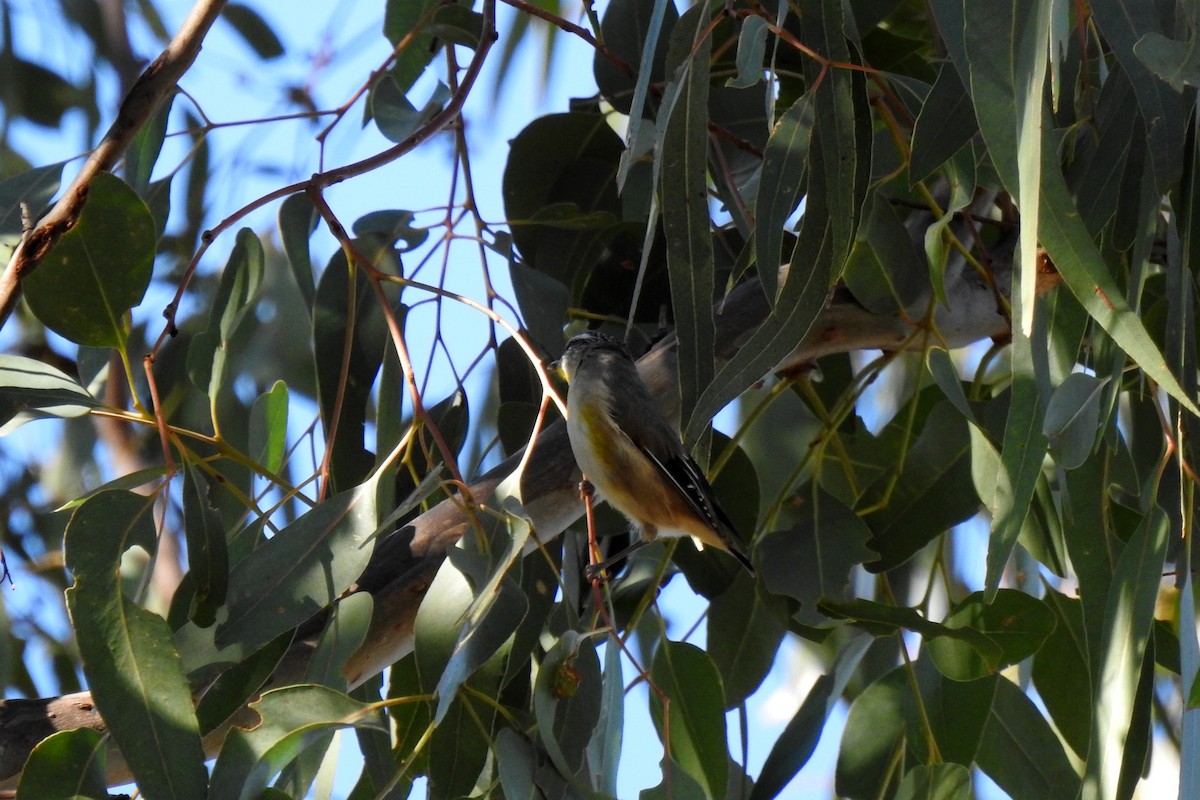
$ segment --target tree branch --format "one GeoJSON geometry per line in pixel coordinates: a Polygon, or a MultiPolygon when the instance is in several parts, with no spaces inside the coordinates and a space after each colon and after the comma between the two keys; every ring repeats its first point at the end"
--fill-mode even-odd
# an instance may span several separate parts
{"type": "Polygon", "coordinates": [[[202,46],[203,39],[227,0],[198,0],[168,46],[142,73],[127,94],[110,128],[51,210],[29,231],[23,235],[0,279],[0,328],[8,320],[20,296],[21,281],[36,268],[62,235],[76,223],[85,204],[90,183],[100,172],[110,170],[123,154],[135,136],[193,63],[202,46]]]}

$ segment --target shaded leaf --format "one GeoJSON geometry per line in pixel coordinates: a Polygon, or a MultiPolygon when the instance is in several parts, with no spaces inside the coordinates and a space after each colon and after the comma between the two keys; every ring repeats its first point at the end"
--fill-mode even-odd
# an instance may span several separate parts
{"type": "Polygon", "coordinates": [[[755,580],[742,570],[728,590],[713,600],[709,607],[707,635],[710,641],[721,642],[721,646],[709,652],[722,678],[727,708],[735,708],[759,687],[774,663],[785,630],[786,606],[781,597],[762,590],[755,580]]]}
{"type": "Polygon", "coordinates": [[[22,282],[25,298],[35,315],[48,327],[73,342],[100,347],[123,347],[128,331],[127,311],[140,303],[149,284],[154,260],[156,236],[153,215],[135,191],[110,173],[99,173],[90,184],[87,201],[77,223],[61,237],[56,246],[22,282]]]}
{"type": "Polygon", "coordinates": [[[209,498],[210,487],[207,479],[198,466],[189,461],[184,461],[183,499],[184,529],[191,586],[194,592],[189,617],[204,628],[214,622],[218,610],[224,605],[229,575],[228,555],[225,530],[218,511],[211,505],[209,498]]]}
{"type": "Polygon", "coordinates": [[[720,677],[708,654],[691,644],[664,640],[656,650],[650,670],[650,679],[670,701],[666,710],[658,694],[651,691],[651,712],[661,738],[665,736],[666,713],[670,715],[669,730],[669,745],[671,756],[685,774],[700,785],[708,798],[724,797],[727,782],[729,757],[725,737],[724,700],[720,677]]]}
{"type": "Polygon", "coordinates": [[[233,2],[226,5],[221,12],[224,17],[261,59],[268,60],[276,58],[284,54],[284,47],[270,26],[257,11],[241,3],[233,2]]]}
{"type": "Polygon", "coordinates": [[[261,723],[252,730],[234,728],[226,738],[212,771],[211,796],[245,800],[258,797],[266,789],[268,781],[281,769],[296,758],[313,739],[332,727],[364,726],[378,727],[372,707],[326,687],[298,684],[269,692],[250,705],[261,716],[261,723]]]}
{"type": "Polygon", "coordinates": [[[0,354],[0,436],[9,433],[32,419],[56,417],[65,418],[80,416],[102,405],[75,380],[51,365],[23,356],[0,354]]]}
{"type": "Polygon", "coordinates": [[[1080,778],[1071,767],[1061,743],[1031,700],[1009,680],[999,679],[997,685],[991,713],[981,739],[977,759],[978,766],[1015,800],[1040,800],[1051,797],[1075,797],[1080,785],[1080,778]]]}
{"type": "Polygon", "coordinates": [[[281,242],[294,278],[307,307],[310,312],[314,302],[315,286],[309,244],[309,239],[317,227],[320,217],[312,201],[306,193],[300,192],[287,197],[280,205],[277,221],[281,242]]]}
{"type": "Polygon", "coordinates": [[[815,750],[827,720],[840,701],[846,685],[853,675],[872,641],[869,637],[860,636],[841,649],[832,672],[819,677],[807,694],[802,704],[774,744],[764,763],[749,800],[767,800],[778,796],[809,759],[815,750]]]}
{"type": "Polygon", "coordinates": [[[755,201],[755,259],[765,295],[771,304],[776,300],[779,284],[779,264],[784,240],[786,220],[795,210],[805,178],[810,138],[814,122],[814,104],[812,94],[806,93],[796,100],[775,123],[763,155],[761,175],[755,201]]]}
{"type": "Polygon", "coordinates": [[[805,512],[791,529],[769,532],[760,538],[756,547],[763,583],[772,594],[794,597],[802,605],[794,617],[805,625],[818,626],[829,623],[817,610],[818,599],[827,598],[836,601],[849,599],[851,595],[851,571],[857,565],[874,559],[877,554],[866,545],[872,534],[859,517],[834,497],[818,488],[805,512]]]}
{"type": "Polygon", "coordinates": [[[377,527],[375,501],[376,481],[372,480],[354,489],[338,494],[299,517],[236,564],[231,573],[227,597],[228,615],[217,628],[216,643],[222,645],[237,643],[252,650],[302,622],[333,602],[362,572],[373,550],[371,538],[377,527]]]}
{"type": "Polygon", "coordinates": [[[971,800],[973,796],[969,771],[965,766],[951,763],[943,763],[930,766],[920,765],[907,772],[897,791],[896,800],[971,800]]]}
{"type": "Polygon", "coordinates": [[[100,732],[85,728],[57,732],[44,739],[33,748],[21,771],[20,782],[16,795],[17,800],[75,800],[80,797],[89,800],[109,800],[105,768],[107,744],[100,732]]]}
{"type": "Polygon", "coordinates": [[[1108,381],[1102,381],[1084,373],[1072,373],[1054,392],[1047,407],[1042,431],[1049,441],[1050,452],[1062,469],[1073,469],[1081,465],[1091,452],[1097,436],[1101,394],[1108,381]]]}
{"type": "Polygon", "coordinates": [[[118,566],[122,554],[134,544],[154,553],[156,532],[151,510],[155,499],[122,492],[105,492],[87,501],[73,513],[66,534],[66,558],[76,582],[67,592],[67,601],[85,671],[95,703],[143,791],[155,798],[205,798],[206,777],[198,725],[191,695],[169,628],[162,617],[134,604],[123,595],[118,566]]]}

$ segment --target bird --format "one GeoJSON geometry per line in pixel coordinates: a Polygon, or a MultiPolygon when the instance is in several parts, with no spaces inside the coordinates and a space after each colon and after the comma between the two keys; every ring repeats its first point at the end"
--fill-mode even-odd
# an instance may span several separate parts
{"type": "Polygon", "coordinates": [[[633,357],[621,341],[600,331],[586,331],[570,339],[561,358],[551,366],[568,382],[566,427],[573,454],[586,479],[640,532],[642,538],[616,559],[658,537],[691,537],[701,549],[705,544],[729,553],[754,575],[754,568],[729,517],[720,506],[705,475],[685,449],[675,427],[667,419],[638,373],[633,357]]]}

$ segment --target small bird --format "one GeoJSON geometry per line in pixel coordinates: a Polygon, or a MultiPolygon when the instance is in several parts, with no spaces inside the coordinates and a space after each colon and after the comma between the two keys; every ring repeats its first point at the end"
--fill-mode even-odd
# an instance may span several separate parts
{"type": "Polygon", "coordinates": [[[685,450],[674,427],[667,420],[638,373],[630,353],[618,339],[600,332],[588,331],[571,338],[555,367],[569,384],[567,429],[574,456],[585,476],[641,533],[643,545],[659,536],[674,537],[690,536],[698,546],[709,545],[730,553],[753,575],[754,569],[729,518],[721,508],[703,472],[685,450]]]}

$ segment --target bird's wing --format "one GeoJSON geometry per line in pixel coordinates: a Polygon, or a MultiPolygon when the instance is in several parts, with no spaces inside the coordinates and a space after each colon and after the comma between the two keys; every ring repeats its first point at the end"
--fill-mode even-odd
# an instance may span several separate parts
{"type": "Polygon", "coordinates": [[[717,501],[706,478],[695,461],[681,449],[677,456],[662,460],[652,450],[642,447],[642,451],[661,473],[666,476],[685,498],[691,507],[707,522],[724,546],[728,553],[734,557],[753,575],[755,569],[739,540],[733,524],[717,501]]]}

